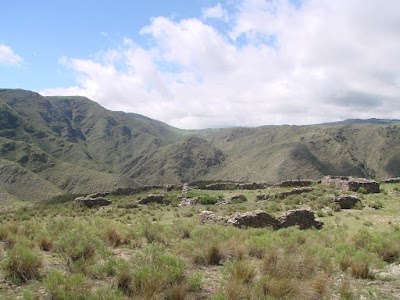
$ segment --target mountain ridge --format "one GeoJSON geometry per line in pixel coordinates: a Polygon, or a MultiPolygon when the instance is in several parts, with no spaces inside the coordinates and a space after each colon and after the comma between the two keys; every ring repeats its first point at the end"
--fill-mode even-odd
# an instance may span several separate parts
{"type": "Polygon", "coordinates": [[[138,114],[109,111],[90,99],[77,96],[44,97],[37,93],[24,90],[0,89],[0,168],[7,166],[7,170],[14,170],[16,175],[25,170],[26,180],[17,180],[15,186],[9,185],[10,171],[0,175],[0,193],[26,200],[41,199],[61,193],[82,193],[148,184],[179,183],[188,181],[209,180],[257,181],[271,183],[287,179],[309,178],[317,179],[324,175],[349,175],[373,178],[395,177],[400,176],[400,125],[397,120],[385,120],[377,119],[361,120],[355,119],[329,124],[264,126],[252,128],[244,127],[196,130],[182,130],[138,114]],[[49,190],[48,195],[39,192],[17,193],[18,188],[36,190],[33,181],[49,190]]]}

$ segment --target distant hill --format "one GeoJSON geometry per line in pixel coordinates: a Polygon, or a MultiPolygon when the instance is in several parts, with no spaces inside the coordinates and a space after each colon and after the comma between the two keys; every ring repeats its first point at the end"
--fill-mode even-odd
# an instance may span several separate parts
{"type": "Polygon", "coordinates": [[[137,114],[108,111],[95,102],[83,97],[44,97],[34,92],[22,90],[0,89],[0,199],[19,199],[28,200],[43,199],[62,193],[83,193],[149,184],[176,183],[201,180],[223,180],[273,182],[287,179],[308,178],[316,179],[327,174],[360,176],[373,178],[400,177],[400,124],[398,120],[348,120],[338,123],[303,126],[266,126],[255,128],[230,128],[195,131],[185,131],[137,114]]]}

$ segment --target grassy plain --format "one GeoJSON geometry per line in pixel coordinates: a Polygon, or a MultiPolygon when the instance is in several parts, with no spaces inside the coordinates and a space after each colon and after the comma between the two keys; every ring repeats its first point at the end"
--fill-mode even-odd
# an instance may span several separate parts
{"type": "Polygon", "coordinates": [[[158,189],[130,196],[109,195],[113,202],[109,207],[90,209],[73,204],[74,195],[67,195],[44,202],[2,202],[0,210],[0,299],[228,299],[400,299],[400,185],[396,184],[384,184],[380,194],[361,195],[364,206],[350,210],[339,210],[332,202],[332,195],[340,192],[316,185],[314,191],[281,199],[257,201],[255,196],[260,192],[274,194],[286,189],[277,188],[255,191],[218,191],[190,190],[188,196],[202,196],[218,199],[241,193],[248,198],[249,202],[223,205],[196,205],[181,208],[177,206],[179,191],[164,192],[158,189]],[[234,213],[260,209],[277,216],[287,210],[304,207],[313,209],[325,225],[322,230],[289,228],[274,231],[268,228],[238,228],[217,224],[200,225],[198,215],[201,210],[213,210],[217,215],[227,216],[234,213]],[[149,193],[164,193],[171,203],[167,205],[156,204],[137,205],[137,200],[149,193]]]}

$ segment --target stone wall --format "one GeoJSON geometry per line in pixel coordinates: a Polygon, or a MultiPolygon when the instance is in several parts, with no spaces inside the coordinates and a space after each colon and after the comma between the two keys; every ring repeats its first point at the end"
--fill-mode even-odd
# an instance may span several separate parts
{"type": "Polygon", "coordinates": [[[400,183],[400,177],[396,178],[390,178],[382,180],[381,183],[400,183]]]}
{"type": "Polygon", "coordinates": [[[303,187],[310,186],[316,183],[318,183],[318,181],[308,180],[291,180],[289,181],[283,181],[274,185],[274,186],[279,187],[303,187]]]}
{"type": "Polygon", "coordinates": [[[364,178],[356,178],[344,176],[327,176],[322,179],[321,183],[327,185],[333,185],[335,188],[344,190],[345,191],[349,191],[358,192],[360,188],[364,188],[367,193],[380,193],[380,187],[378,182],[364,178]]]}
{"type": "Polygon", "coordinates": [[[199,189],[212,190],[251,190],[264,189],[268,187],[268,185],[264,183],[245,183],[225,182],[215,182],[217,183],[212,183],[201,186],[195,187],[199,189]]]}
{"type": "Polygon", "coordinates": [[[285,228],[293,226],[297,226],[301,229],[315,228],[318,229],[322,228],[323,224],[321,221],[315,219],[315,215],[312,211],[305,209],[300,209],[296,210],[291,210],[286,212],[277,219],[263,211],[257,210],[253,212],[237,213],[229,217],[216,216],[212,211],[204,211],[199,214],[199,219],[202,224],[209,223],[218,223],[232,225],[238,227],[253,227],[257,228],[262,227],[270,227],[276,230],[281,228],[285,228]]]}

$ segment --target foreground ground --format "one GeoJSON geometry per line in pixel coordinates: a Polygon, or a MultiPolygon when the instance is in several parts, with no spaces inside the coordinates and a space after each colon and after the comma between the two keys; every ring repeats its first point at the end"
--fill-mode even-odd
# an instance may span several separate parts
{"type": "Polygon", "coordinates": [[[106,207],[91,209],[74,204],[69,196],[56,198],[45,203],[25,202],[2,202],[0,212],[0,299],[400,299],[400,184],[381,185],[382,192],[378,194],[362,194],[363,205],[355,209],[341,210],[332,203],[332,195],[340,192],[323,186],[315,186],[315,190],[304,194],[256,202],[256,193],[274,194],[286,190],[281,188],[252,191],[210,191],[190,190],[188,196],[201,196],[205,199],[225,198],[236,193],[244,194],[249,201],[244,203],[177,207],[179,191],[164,192],[155,190],[130,196],[109,196],[113,203],[106,207]],[[322,230],[289,228],[274,231],[269,228],[240,228],[217,224],[201,225],[198,219],[199,211],[210,210],[221,216],[260,209],[277,216],[286,210],[304,207],[311,208],[325,225],[322,230]],[[150,193],[164,193],[170,201],[169,205],[159,204],[137,205],[137,200],[150,193]]]}

